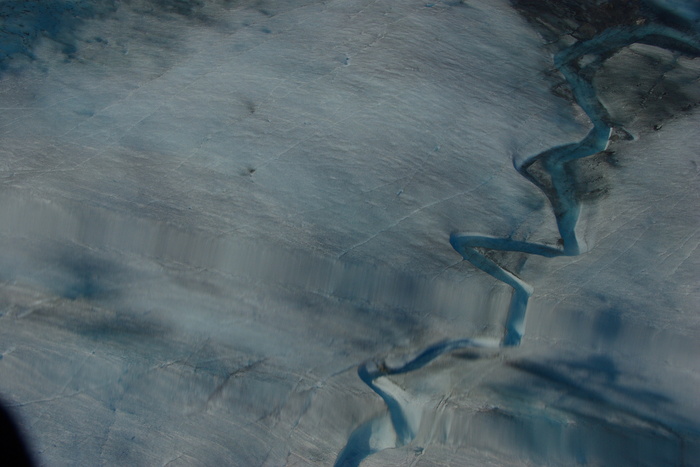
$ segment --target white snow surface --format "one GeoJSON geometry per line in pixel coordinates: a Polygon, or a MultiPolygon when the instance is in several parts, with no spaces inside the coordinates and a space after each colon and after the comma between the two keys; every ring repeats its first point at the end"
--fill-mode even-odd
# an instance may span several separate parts
{"type": "MultiPolygon", "coordinates": [[[[365,459],[362,466],[515,465],[697,465],[700,458],[699,344],[700,200],[700,113],[697,106],[664,117],[662,124],[610,87],[601,98],[635,139],[613,143],[615,164],[598,159],[585,167],[602,193],[586,201],[578,230],[589,251],[577,257],[539,258],[497,253],[495,259],[518,267],[518,274],[534,287],[523,342],[517,349],[449,353],[416,372],[383,378],[379,385],[400,387],[418,434],[408,445],[397,448],[383,401],[357,377],[357,366],[370,359],[399,358],[447,338],[500,338],[512,290],[467,263],[450,247],[449,234],[457,230],[554,243],[558,234],[547,198],[514,169],[513,160],[583,138],[591,127],[582,109],[550,91],[563,80],[552,68],[552,50],[506,0],[443,2],[344,0],[206,2],[199,18],[148,9],[147,2],[124,3],[114,13],[79,24],[76,56],[65,58],[54,40],[39,41],[33,60],[16,56],[0,79],[0,396],[20,420],[40,465],[149,465],[332,466],[356,427],[377,417],[375,444],[387,448],[365,459]]],[[[599,79],[627,86],[615,78],[640,56],[671,60],[659,49],[639,46],[614,57],[599,79]]],[[[680,59],[675,77],[688,95],[700,101],[698,60],[680,59]]],[[[638,82],[649,90],[664,76],[651,64],[638,82]]]]}

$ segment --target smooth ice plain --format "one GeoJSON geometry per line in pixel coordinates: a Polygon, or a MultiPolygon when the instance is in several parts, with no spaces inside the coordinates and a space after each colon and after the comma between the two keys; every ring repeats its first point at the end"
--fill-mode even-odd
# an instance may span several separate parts
{"type": "Polygon", "coordinates": [[[19,421],[37,465],[435,466],[452,465],[698,465],[700,454],[699,274],[700,70],[697,12],[692,2],[641,1],[642,20],[603,29],[593,20],[570,34],[542,26],[526,1],[380,2],[354,0],[227,1],[74,1],[0,2],[0,398],[19,421]]]}

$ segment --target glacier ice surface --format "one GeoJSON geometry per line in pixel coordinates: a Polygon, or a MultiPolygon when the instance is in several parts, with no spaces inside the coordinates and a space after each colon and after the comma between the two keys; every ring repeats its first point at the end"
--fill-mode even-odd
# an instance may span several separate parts
{"type": "MultiPolygon", "coordinates": [[[[575,99],[553,61],[556,48],[582,40],[589,28],[581,27],[555,44],[507,2],[233,1],[66,1],[2,3],[0,210],[0,396],[20,422],[37,463],[49,465],[328,465],[363,461],[362,465],[529,465],[613,464],[690,465],[700,456],[698,387],[698,216],[698,61],[652,44],[625,44],[599,64],[592,49],[583,58],[597,70],[591,81],[614,129],[606,150],[570,166],[581,205],[574,233],[586,254],[548,258],[493,250],[478,253],[533,288],[527,303],[527,329],[518,348],[498,349],[511,302],[511,288],[465,262],[448,241],[451,231],[476,232],[483,238],[556,246],[559,231],[546,194],[513,169],[545,151],[584,139],[591,130],[590,110],[575,99]]],[[[528,169],[543,185],[548,175],[538,162],[528,169]]]]}

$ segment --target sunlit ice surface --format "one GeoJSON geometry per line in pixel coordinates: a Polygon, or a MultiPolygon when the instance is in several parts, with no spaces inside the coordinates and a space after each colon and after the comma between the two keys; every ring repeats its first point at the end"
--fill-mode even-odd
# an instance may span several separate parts
{"type": "Polygon", "coordinates": [[[0,151],[0,396],[15,418],[38,465],[694,465],[700,457],[698,306],[699,182],[697,18],[691,2],[559,2],[561,11],[544,2],[210,1],[91,1],[1,2],[0,151]]]}

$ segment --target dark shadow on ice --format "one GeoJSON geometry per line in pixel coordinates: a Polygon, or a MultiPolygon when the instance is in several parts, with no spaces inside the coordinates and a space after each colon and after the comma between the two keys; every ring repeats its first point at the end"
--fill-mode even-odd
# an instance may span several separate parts
{"type": "Polygon", "coordinates": [[[619,311],[613,308],[610,308],[600,313],[595,319],[593,324],[596,336],[604,341],[612,341],[618,336],[622,328],[622,322],[619,311]]]}
{"type": "Polygon", "coordinates": [[[1,402],[0,404],[0,462],[4,465],[8,466],[25,467],[34,465],[31,457],[16,420],[9,412],[1,402]]]}
{"type": "Polygon", "coordinates": [[[537,391],[555,388],[566,393],[568,397],[572,397],[598,403],[608,403],[608,399],[605,394],[610,393],[623,396],[629,400],[649,406],[657,406],[671,402],[668,397],[651,391],[642,390],[623,385],[618,379],[620,375],[618,370],[612,360],[602,354],[581,361],[565,360],[551,360],[543,362],[537,362],[525,359],[508,362],[508,366],[538,378],[533,386],[537,391]]]}
{"type": "Polygon", "coordinates": [[[202,7],[204,3],[202,0],[151,0],[150,3],[153,7],[163,11],[173,13],[184,16],[190,16],[198,12],[202,7]]]}
{"type": "Polygon", "coordinates": [[[507,381],[487,385],[498,397],[502,412],[509,414],[513,421],[497,423],[506,440],[537,459],[548,459],[553,455],[561,461],[575,457],[578,463],[600,465],[638,465],[640,461],[653,465],[688,465],[688,432],[681,428],[692,424],[681,415],[667,415],[673,413],[673,400],[663,394],[643,389],[643,382],[627,378],[618,369],[611,359],[604,355],[594,355],[584,359],[552,359],[541,361],[517,359],[506,362],[507,366],[516,370],[520,373],[507,381]]]}
{"type": "Polygon", "coordinates": [[[85,20],[115,9],[115,3],[111,0],[79,0],[75,1],[47,0],[28,1],[24,0],[7,0],[0,3],[0,16],[2,20],[0,32],[0,70],[7,69],[8,61],[20,54],[34,60],[34,49],[38,42],[44,37],[52,40],[61,46],[62,53],[71,58],[76,51],[77,39],[74,32],[85,20]]]}
{"type": "Polygon", "coordinates": [[[646,0],[645,3],[650,6],[661,20],[670,25],[676,25],[689,28],[700,29],[700,3],[695,0],[646,0]]]}
{"type": "Polygon", "coordinates": [[[58,264],[64,277],[60,286],[59,295],[69,299],[96,299],[103,298],[114,294],[112,282],[119,270],[117,266],[107,261],[85,253],[71,252],[66,251],[60,258],[58,264]]]}
{"type": "MultiPolygon", "coordinates": [[[[81,41],[79,30],[86,20],[103,18],[114,13],[120,8],[129,8],[140,14],[148,14],[156,16],[176,16],[206,24],[213,22],[214,18],[209,17],[203,13],[206,3],[202,0],[110,0],[1,0],[0,5],[0,71],[7,70],[14,59],[23,56],[31,60],[36,59],[35,50],[42,39],[48,39],[58,45],[62,54],[68,59],[74,58],[81,41]]],[[[227,2],[223,1],[222,5],[227,8],[227,2]]],[[[105,41],[101,38],[94,38],[98,41],[105,41]]]]}

